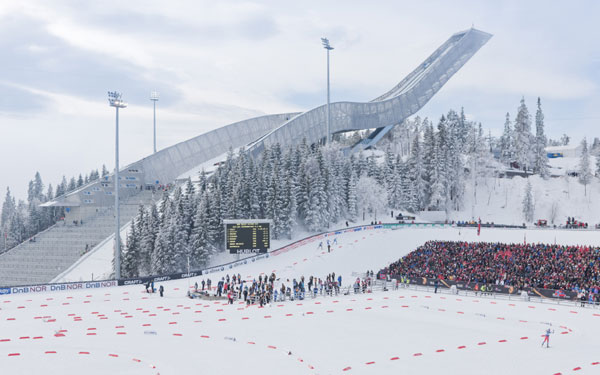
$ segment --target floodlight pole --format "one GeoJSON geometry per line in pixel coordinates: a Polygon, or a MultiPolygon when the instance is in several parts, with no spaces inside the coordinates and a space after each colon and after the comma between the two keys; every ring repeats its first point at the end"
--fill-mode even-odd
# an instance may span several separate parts
{"type": "Polygon", "coordinates": [[[327,135],[326,144],[330,142],[330,55],[330,49],[327,49],[327,135]]]}
{"type": "Polygon", "coordinates": [[[157,152],[156,141],[156,103],[159,99],[159,95],[157,91],[152,91],[150,96],[150,100],[153,101],[153,129],[154,137],[153,148],[153,152],[156,153],[157,152]]]}
{"type": "Polygon", "coordinates": [[[124,108],[128,105],[121,99],[121,94],[117,92],[108,92],[110,106],[115,107],[116,111],[115,146],[115,171],[113,185],[114,183],[115,197],[115,216],[116,220],[115,225],[115,253],[114,257],[115,261],[115,278],[118,280],[121,276],[120,267],[121,269],[120,232],[120,215],[119,192],[120,183],[119,178],[119,108],[124,108]]]}
{"type": "Polygon", "coordinates": [[[328,38],[321,38],[323,46],[327,51],[327,117],[326,122],[327,132],[325,144],[330,143],[330,133],[331,135],[330,128],[330,62],[330,50],[333,50],[334,48],[330,46],[328,38]]]}

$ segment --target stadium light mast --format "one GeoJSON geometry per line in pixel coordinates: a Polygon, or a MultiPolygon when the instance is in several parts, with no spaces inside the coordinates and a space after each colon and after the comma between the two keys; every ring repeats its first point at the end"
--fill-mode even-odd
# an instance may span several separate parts
{"type": "Polygon", "coordinates": [[[150,100],[153,101],[153,127],[154,139],[153,148],[155,154],[157,152],[156,143],[156,103],[159,99],[159,93],[156,91],[152,91],[150,95],[150,100]]]}
{"type": "Polygon", "coordinates": [[[327,114],[326,125],[327,127],[326,144],[330,142],[330,75],[329,62],[330,60],[329,55],[330,51],[334,49],[334,48],[330,46],[328,38],[321,38],[322,43],[323,47],[327,50],[327,114]]]}
{"type": "Polygon", "coordinates": [[[119,187],[120,183],[119,178],[119,108],[127,108],[127,103],[123,102],[121,93],[115,92],[108,91],[108,99],[110,107],[115,107],[116,111],[116,126],[115,149],[115,172],[114,176],[115,204],[115,216],[116,220],[115,237],[115,278],[120,280],[120,265],[121,261],[120,256],[121,256],[120,247],[120,218],[119,195],[119,187]]]}

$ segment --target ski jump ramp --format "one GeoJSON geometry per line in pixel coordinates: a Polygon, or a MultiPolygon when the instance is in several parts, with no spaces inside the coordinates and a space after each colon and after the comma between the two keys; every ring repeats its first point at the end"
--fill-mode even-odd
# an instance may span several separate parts
{"type": "MultiPolygon", "coordinates": [[[[124,198],[136,194],[143,189],[160,184],[172,183],[179,176],[197,166],[221,155],[231,148],[245,147],[252,156],[258,156],[265,147],[278,143],[283,147],[291,146],[305,139],[310,144],[324,141],[326,134],[326,104],[303,113],[288,113],[262,116],[230,124],[169,147],[125,167],[121,170],[120,193],[124,198]]],[[[366,129],[377,129],[369,137],[355,146],[354,150],[372,146],[391,129],[422,108],[463,65],[491,38],[491,34],[473,28],[453,35],[430,56],[396,86],[370,102],[331,102],[331,132],[336,133],[366,129]]],[[[95,212],[97,207],[113,206],[113,176],[109,175],[43,205],[71,207],[70,212],[84,218],[95,212]]]]}
{"type": "MultiPolygon", "coordinates": [[[[395,126],[414,114],[426,104],[457,71],[490,39],[492,35],[472,28],[466,31],[454,34],[430,56],[396,86],[386,93],[367,103],[353,102],[338,102],[330,104],[331,115],[330,126],[332,134],[365,129],[377,129],[369,138],[356,145],[354,149],[365,148],[373,145],[395,126]]],[[[310,144],[324,140],[326,136],[327,105],[323,105],[296,116],[264,136],[249,149],[253,155],[259,154],[265,147],[278,143],[284,147],[291,145],[299,140],[304,139],[310,144]]]]}

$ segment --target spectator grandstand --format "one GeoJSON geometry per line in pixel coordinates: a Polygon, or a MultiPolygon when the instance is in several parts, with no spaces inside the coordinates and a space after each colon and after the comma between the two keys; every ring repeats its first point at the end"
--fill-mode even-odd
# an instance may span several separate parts
{"type": "Polygon", "coordinates": [[[475,243],[444,241],[428,241],[424,245],[378,272],[378,279],[386,276],[399,277],[450,280],[459,282],[511,286],[521,289],[526,288],[536,288],[572,291],[598,300],[600,280],[600,248],[588,246],[571,246],[540,244],[512,244],[479,242],[475,243]]]}

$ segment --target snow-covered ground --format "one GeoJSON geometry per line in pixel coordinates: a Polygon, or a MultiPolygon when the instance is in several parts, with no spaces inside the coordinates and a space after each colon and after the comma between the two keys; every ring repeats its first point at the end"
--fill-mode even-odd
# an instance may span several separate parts
{"type": "MultiPolygon", "coordinates": [[[[8,374],[54,373],[67,374],[190,374],[194,373],[243,374],[492,374],[521,373],[534,374],[599,373],[597,338],[600,333],[600,310],[553,304],[441,294],[404,290],[273,303],[265,308],[188,299],[184,296],[188,287],[203,277],[161,283],[166,289],[165,297],[145,293],[141,285],[89,290],[0,296],[0,369],[8,374]],[[549,349],[541,348],[541,335],[550,326],[554,331],[549,349]]],[[[317,248],[317,243],[310,243],[285,253],[236,268],[243,278],[257,277],[261,272],[276,272],[281,282],[302,275],[324,276],[332,271],[343,276],[343,287],[351,282],[353,272],[375,271],[430,239],[453,239],[514,242],[550,242],[577,244],[600,244],[597,232],[483,229],[480,237],[473,229],[406,229],[396,230],[374,230],[338,235],[338,244],[331,253],[317,248]]],[[[224,276],[222,272],[208,275],[214,280],[224,276]]]]}
{"type": "MultiPolygon", "coordinates": [[[[527,182],[531,181],[534,204],[534,220],[547,219],[549,224],[554,220],[554,225],[565,224],[567,217],[574,217],[578,220],[588,222],[591,227],[600,222],[600,198],[600,181],[595,178],[586,188],[578,181],[577,177],[567,177],[565,170],[577,170],[580,158],[558,158],[549,160],[552,170],[557,173],[561,173],[564,177],[543,179],[536,175],[528,178],[519,177],[507,178],[493,178],[479,179],[477,183],[476,194],[473,194],[473,187],[471,182],[467,182],[463,210],[459,212],[452,212],[449,217],[454,220],[467,220],[480,218],[485,222],[491,222],[507,224],[521,224],[525,221],[523,217],[523,199],[527,182]]],[[[594,158],[590,157],[591,165],[595,166],[594,158]]]]}

